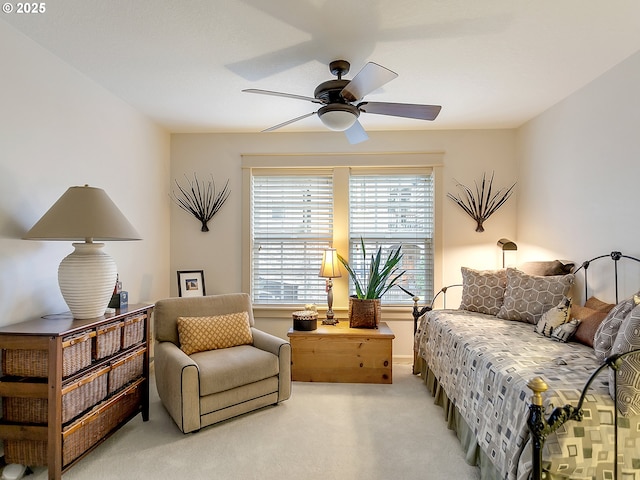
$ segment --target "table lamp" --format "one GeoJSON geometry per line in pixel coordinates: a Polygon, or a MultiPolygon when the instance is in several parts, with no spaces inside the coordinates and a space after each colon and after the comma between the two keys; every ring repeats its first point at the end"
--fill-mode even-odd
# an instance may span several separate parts
{"type": "Polygon", "coordinates": [[[341,277],[341,273],[336,249],[331,248],[325,250],[323,253],[323,257],[319,275],[319,277],[326,278],[326,287],[328,308],[326,314],[326,319],[322,321],[322,324],[327,325],[334,325],[339,322],[334,318],[334,313],[332,309],[333,302],[332,279],[335,278],[341,277]]]}
{"type": "Polygon", "coordinates": [[[62,295],[75,319],[87,319],[100,317],[104,314],[113,293],[117,278],[117,267],[114,260],[102,250],[104,243],[94,243],[94,241],[131,240],[141,240],[139,234],[108,196],[104,190],[86,185],[70,187],[31,229],[27,233],[24,238],[35,240],[77,240],[83,243],[73,243],[74,251],[61,261],[58,271],[58,281],[62,295]]]}

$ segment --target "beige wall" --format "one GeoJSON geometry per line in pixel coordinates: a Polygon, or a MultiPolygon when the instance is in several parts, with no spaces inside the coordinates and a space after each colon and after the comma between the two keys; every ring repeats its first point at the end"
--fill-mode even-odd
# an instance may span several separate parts
{"type": "MultiPolygon", "coordinates": [[[[0,125],[0,325],[51,312],[67,310],[57,288],[56,273],[59,260],[72,250],[66,242],[32,242],[19,239],[69,186],[87,183],[104,188],[145,238],[142,242],[110,242],[106,247],[119,265],[121,277],[133,301],[151,301],[177,293],[176,270],[204,269],[209,294],[241,290],[241,153],[444,152],[443,175],[438,194],[442,240],[441,270],[436,279],[436,288],[460,281],[459,267],[493,268],[501,264],[495,241],[505,236],[519,243],[517,260],[563,258],[580,261],[615,249],[638,257],[636,198],[640,153],[638,130],[640,123],[640,53],[635,55],[518,130],[370,132],[370,141],[352,147],[338,133],[207,134],[169,134],[99,86],[0,21],[0,55],[3,67],[0,125]],[[170,203],[168,194],[174,180],[196,173],[203,179],[212,173],[220,186],[229,178],[232,197],[210,224],[211,232],[203,235],[194,219],[170,203]],[[483,234],[475,233],[473,222],[445,196],[456,191],[455,180],[469,184],[494,170],[498,187],[518,180],[516,195],[488,221],[483,234]]],[[[390,319],[396,335],[395,354],[411,354],[411,321],[390,319]]],[[[284,336],[291,320],[259,319],[267,329],[284,336]]],[[[637,277],[626,282],[636,288],[637,277]]]]}
{"type": "MultiPolygon", "coordinates": [[[[640,164],[640,57],[639,52],[522,127],[518,134],[518,171],[519,187],[517,207],[517,238],[521,253],[530,256],[571,259],[580,263],[596,256],[616,250],[635,257],[640,256],[640,224],[638,220],[640,164]]],[[[629,295],[640,287],[638,269],[623,270],[622,292],[629,295]]],[[[611,271],[605,281],[594,277],[605,292],[614,281],[611,271]]]]}
{"type": "MultiPolygon", "coordinates": [[[[475,233],[475,223],[450,200],[445,198],[447,192],[456,192],[455,180],[470,185],[485,173],[495,172],[495,186],[506,186],[516,180],[515,131],[511,130],[459,131],[370,132],[370,140],[356,146],[349,145],[341,133],[296,133],[276,132],[269,134],[173,134],[171,141],[171,178],[184,182],[184,176],[192,177],[194,171],[203,180],[211,174],[220,188],[228,178],[231,191],[229,200],[210,224],[210,232],[201,234],[199,222],[173,204],[171,228],[171,293],[177,296],[176,270],[205,269],[207,294],[241,291],[242,188],[241,155],[252,153],[317,153],[444,152],[442,187],[437,193],[442,209],[442,273],[436,280],[436,288],[460,281],[460,265],[466,265],[478,268],[495,268],[501,263],[495,242],[502,237],[512,237],[515,233],[515,196],[485,224],[485,233],[475,233]]],[[[410,356],[412,329],[410,307],[403,315],[385,316],[396,335],[394,355],[410,356]]],[[[279,319],[257,318],[259,326],[284,337],[291,324],[290,316],[279,319]]],[[[347,305],[335,305],[334,310],[338,311],[347,305]]]]}
{"type": "Polygon", "coordinates": [[[104,249],[116,260],[120,276],[132,302],[153,301],[169,294],[169,134],[114,96],[0,20],[0,56],[3,70],[0,96],[0,325],[10,324],[43,314],[68,310],[57,287],[57,269],[61,259],[73,250],[70,242],[45,242],[21,240],[22,236],[70,186],[87,184],[103,188],[145,239],[138,242],[108,242],[104,249]]]}

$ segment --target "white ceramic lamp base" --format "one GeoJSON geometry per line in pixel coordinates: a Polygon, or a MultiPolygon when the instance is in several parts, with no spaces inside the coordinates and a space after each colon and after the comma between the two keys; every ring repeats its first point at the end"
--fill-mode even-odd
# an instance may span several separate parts
{"type": "Polygon", "coordinates": [[[75,319],[87,319],[99,317],[104,314],[113,293],[117,277],[117,267],[115,261],[107,254],[102,251],[104,243],[73,243],[75,250],[62,261],[58,270],[58,281],[62,295],[75,319]]]}

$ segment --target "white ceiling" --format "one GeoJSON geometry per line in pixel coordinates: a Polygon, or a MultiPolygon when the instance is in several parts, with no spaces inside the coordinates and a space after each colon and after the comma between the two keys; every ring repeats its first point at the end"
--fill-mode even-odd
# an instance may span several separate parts
{"type": "MultiPolygon", "coordinates": [[[[400,76],[369,96],[365,100],[443,105],[442,114],[433,122],[365,114],[359,118],[366,130],[518,127],[640,49],[640,0],[170,0],[48,0],[45,14],[2,14],[2,19],[172,132],[254,132],[316,110],[318,105],[299,100],[242,93],[243,88],[258,88],[310,96],[319,83],[333,78],[327,64],[336,58],[351,61],[352,69],[346,78],[352,78],[368,60],[397,72],[400,76]]],[[[324,129],[316,115],[287,126],[281,131],[311,131],[324,129]]]]}

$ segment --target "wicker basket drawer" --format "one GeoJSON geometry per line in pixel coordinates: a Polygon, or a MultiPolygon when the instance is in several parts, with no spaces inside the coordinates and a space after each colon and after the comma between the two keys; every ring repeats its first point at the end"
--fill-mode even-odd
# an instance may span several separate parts
{"type": "Polygon", "coordinates": [[[48,399],[39,398],[3,397],[2,401],[3,419],[8,422],[12,422],[32,424],[46,424],[48,416],[48,399]]]}
{"type": "Polygon", "coordinates": [[[4,446],[4,457],[7,464],[13,463],[32,466],[43,466],[47,465],[47,442],[35,440],[8,440],[3,440],[4,446]]]}
{"type": "MultiPolygon", "coordinates": [[[[107,434],[136,413],[139,409],[142,396],[142,380],[132,385],[128,389],[104,402],[65,428],[62,433],[62,465],[67,465],[80,456],[87,450],[103,439],[107,434]]],[[[8,440],[4,441],[5,462],[33,466],[47,466],[47,442],[36,440],[8,440]]]]}
{"type": "Polygon", "coordinates": [[[62,387],[62,423],[66,423],[102,401],[107,397],[108,389],[108,375],[110,368],[109,366],[104,366],[96,370],[90,372],[79,379],[62,387]]]}
{"type": "Polygon", "coordinates": [[[143,375],[144,364],[145,348],[140,348],[127,355],[118,359],[111,363],[111,368],[109,372],[108,393],[112,394],[127,384],[135,380],[143,375]]]}
{"type": "MultiPolygon", "coordinates": [[[[107,384],[110,367],[106,366],[99,369],[91,371],[74,381],[62,387],[62,422],[65,423],[89,409],[107,397],[107,384]]],[[[48,401],[44,398],[2,397],[3,420],[10,422],[38,424],[46,424],[48,420],[48,401]]]]}
{"type": "Polygon", "coordinates": [[[147,317],[146,314],[143,314],[129,317],[124,320],[122,343],[122,348],[125,349],[142,342],[144,338],[144,333],[145,321],[147,317]]]}
{"type": "MultiPolygon", "coordinates": [[[[14,376],[48,378],[48,351],[44,350],[16,349],[4,349],[2,353],[2,366],[4,375],[14,376]]],[[[92,338],[97,334],[93,331],[87,331],[62,339],[63,357],[63,377],[67,377],[92,364],[92,338]]]]}
{"type": "Polygon", "coordinates": [[[111,431],[127,420],[138,411],[141,403],[142,393],[141,381],[134,384],[119,394],[109,399],[63,430],[63,444],[62,449],[63,465],[67,465],[81,455],[88,449],[100,441],[111,431]]]}
{"type": "Polygon", "coordinates": [[[122,329],[124,326],[124,322],[120,321],[100,326],[97,328],[96,339],[95,358],[98,360],[113,355],[122,349],[122,329]]]}

